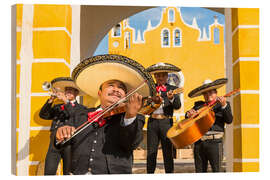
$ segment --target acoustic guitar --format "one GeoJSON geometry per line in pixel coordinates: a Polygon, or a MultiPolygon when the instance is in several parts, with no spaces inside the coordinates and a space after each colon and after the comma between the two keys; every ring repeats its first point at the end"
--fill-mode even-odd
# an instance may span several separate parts
{"type": "MultiPolygon", "coordinates": [[[[161,106],[162,102],[161,100],[160,103],[156,103],[154,102],[154,98],[160,98],[157,96],[161,96],[159,95],[155,96],[157,97],[150,97],[149,99],[149,97],[145,99],[143,99],[143,103],[142,107],[139,111],[138,113],[140,114],[147,115],[151,114],[153,112],[161,106]]],[[[177,88],[175,89],[174,89],[172,93],[174,94],[172,95],[183,93],[184,88],[177,88]]]]}
{"type": "MultiPolygon", "coordinates": [[[[184,119],[181,121],[177,123],[170,128],[167,133],[167,136],[170,140],[176,149],[179,149],[192,144],[199,140],[213,125],[215,121],[215,115],[212,109],[217,103],[217,101],[215,101],[207,105],[206,105],[199,109],[196,114],[195,114],[189,118],[184,119]]],[[[233,91],[228,93],[229,94],[224,95],[224,97],[229,97],[234,94],[240,91],[237,89],[233,91]]]]}

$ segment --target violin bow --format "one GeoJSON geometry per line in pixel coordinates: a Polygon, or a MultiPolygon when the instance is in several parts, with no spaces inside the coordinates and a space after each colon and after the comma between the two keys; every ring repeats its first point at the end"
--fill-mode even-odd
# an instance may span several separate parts
{"type": "Polygon", "coordinates": [[[74,134],[69,138],[62,141],[56,142],[56,146],[57,145],[61,144],[62,145],[69,141],[74,137],[80,133],[82,131],[88,127],[92,124],[98,119],[100,118],[105,114],[110,111],[114,108],[118,106],[120,104],[124,102],[132,95],[145,85],[147,82],[147,80],[144,80],[140,85],[128,93],[125,97],[121,98],[121,99],[110,106],[105,108],[104,110],[100,112],[95,116],[88,120],[76,129],[75,130],[74,134]]]}

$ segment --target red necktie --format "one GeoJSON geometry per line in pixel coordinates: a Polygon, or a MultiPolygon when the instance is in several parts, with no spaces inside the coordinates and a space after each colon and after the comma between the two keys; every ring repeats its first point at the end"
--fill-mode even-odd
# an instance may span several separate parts
{"type": "Polygon", "coordinates": [[[98,110],[100,111],[89,112],[88,115],[88,120],[91,124],[91,122],[96,122],[100,125],[98,126],[101,127],[106,124],[106,120],[105,119],[101,117],[99,118],[94,118],[98,116],[98,114],[102,112],[102,110],[98,110]]]}
{"type": "Polygon", "coordinates": [[[165,85],[158,85],[160,86],[156,86],[156,91],[158,92],[163,91],[161,92],[166,92],[166,90],[167,90],[165,85]]]}

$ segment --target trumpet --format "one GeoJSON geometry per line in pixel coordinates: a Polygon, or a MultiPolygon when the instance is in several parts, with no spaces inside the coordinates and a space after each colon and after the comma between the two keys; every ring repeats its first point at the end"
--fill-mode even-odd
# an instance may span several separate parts
{"type": "Polygon", "coordinates": [[[49,95],[52,96],[57,97],[56,93],[58,92],[62,92],[60,89],[52,87],[51,83],[47,81],[45,81],[44,83],[43,81],[42,88],[44,91],[48,91],[49,95]]]}

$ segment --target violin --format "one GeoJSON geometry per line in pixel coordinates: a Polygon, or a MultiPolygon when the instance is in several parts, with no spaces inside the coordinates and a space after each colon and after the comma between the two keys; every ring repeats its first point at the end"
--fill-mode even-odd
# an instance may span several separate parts
{"type": "Polygon", "coordinates": [[[60,145],[59,144],[63,145],[69,141],[85,129],[89,126],[94,123],[98,123],[98,124],[100,127],[104,125],[104,122],[102,122],[103,119],[111,116],[125,112],[125,108],[124,106],[120,106],[118,105],[122,104],[127,101],[127,99],[141,88],[147,83],[147,80],[144,80],[138,87],[131,91],[124,97],[110,106],[107,107],[103,110],[92,113],[91,116],[88,112],[88,120],[81,125],[77,128],[75,130],[72,136],[71,137],[59,142],[56,142],[56,145],[60,145]]]}
{"type": "MultiPolygon", "coordinates": [[[[179,149],[191,144],[195,143],[197,141],[212,127],[215,121],[215,114],[212,109],[217,103],[218,101],[215,100],[210,103],[206,104],[195,113],[195,114],[188,118],[182,120],[171,127],[167,132],[167,136],[170,140],[176,149],[179,149]]],[[[241,90],[237,89],[233,91],[232,91],[222,97],[229,97],[234,94],[240,91],[241,90]]]]}

